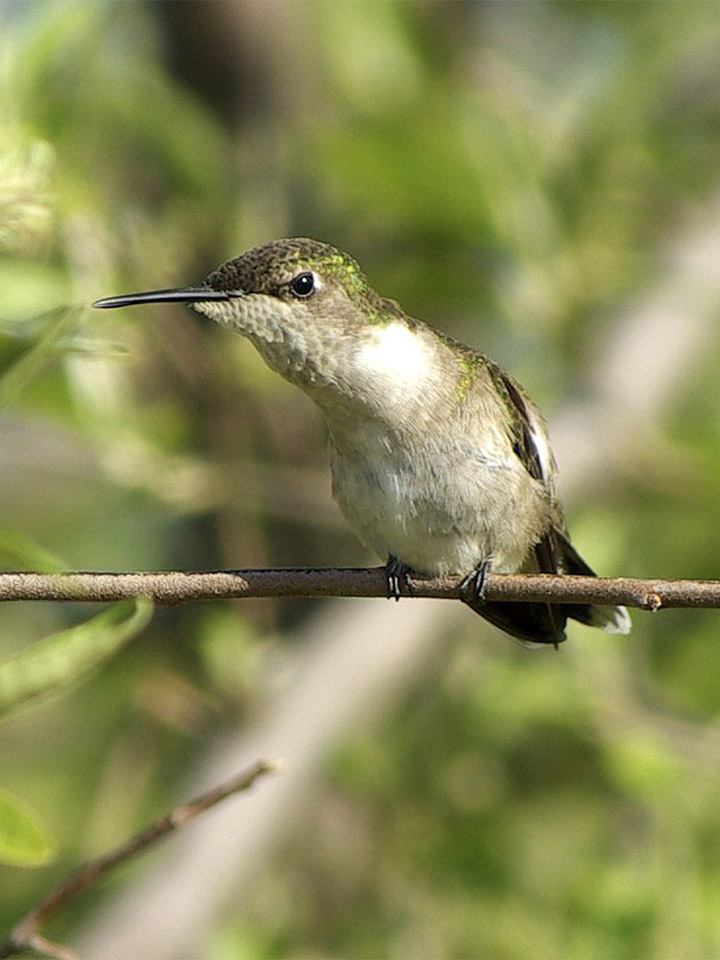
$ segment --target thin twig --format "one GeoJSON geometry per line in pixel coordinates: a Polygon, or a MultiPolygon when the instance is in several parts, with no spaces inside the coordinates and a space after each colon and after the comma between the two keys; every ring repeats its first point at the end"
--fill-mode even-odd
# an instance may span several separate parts
{"type": "Polygon", "coordinates": [[[277,770],[279,764],[266,761],[258,761],[250,767],[218,787],[213,788],[161,818],[114,850],[81,866],[31,910],[12,930],[6,940],[0,943],[0,958],[7,958],[21,951],[31,950],[44,956],[67,960],[74,958],[73,952],[44,938],[40,933],[40,929],[56,911],[118,867],[157,842],[167,834],[183,827],[194,818],[231,795],[249,789],[260,777],[277,770]]]}
{"type": "MultiPolygon", "coordinates": [[[[67,602],[109,602],[144,595],[163,605],[225,598],[292,597],[387,597],[385,567],[370,568],[300,568],[206,572],[165,572],[143,573],[75,572],[47,574],[32,572],[0,573],[0,600],[43,600],[67,602]]],[[[697,607],[720,608],[720,581],[676,580],[657,580],[523,574],[519,575],[491,575],[486,580],[485,593],[488,600],[529,602],[619,604],[655,611],[665,607],[697,607]]],[[[461,577],[429,578],[414,576],[410,578],[408,596],[456,600],[461,594],[461,577]]]]}

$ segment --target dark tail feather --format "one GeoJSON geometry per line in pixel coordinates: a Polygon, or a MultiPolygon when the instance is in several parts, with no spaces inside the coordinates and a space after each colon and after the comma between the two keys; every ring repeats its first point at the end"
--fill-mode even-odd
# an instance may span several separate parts
{"type": "MultiPolygon", "coordinates": [[[[490,602],[464,600],[468,606],[500,629],[529,646],[548,644],[558,645],[566,639],[565,630],[566,620],[571,618],[588,625],[600,628],[613,633],[628,633],[631,625],[629,615],[624,607],[571,604],[553,605],[548,603],[490,602]]],[[[554,528],[542,541],[535,546],[522,572],[553,573],[595,576],[594,572],[582,559],[564,534],[554,528]]]]}
{"type": "Polygon", "coordinates": [[[467,605],[495,626],[529,646],[552,644],[556,646],[567,638],[564,631],[567,615],[562,606],[538,603],[469,601],[463,600],[467,605]]]}

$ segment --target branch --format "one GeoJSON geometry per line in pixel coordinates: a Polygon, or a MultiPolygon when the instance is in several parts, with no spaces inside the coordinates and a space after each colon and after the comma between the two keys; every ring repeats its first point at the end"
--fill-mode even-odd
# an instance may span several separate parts
{"type": "MultiPolygon", "coordinates": [[[[45,600],[67,602],[112,602],[130,597],[147,596],[159,604],[170,605],[194,601],[236,598],[289,597],[387,597],[387,584],[384,566],[371,568],[299,568],[205,572],[166,572],[144,573],[76,572],[47,574],[32,572],[0,573],[0,600],[45,600]]],[[[720,581],[676,580],[654,580],[537,574],[490,575],[486,582],[486,598],[493,601],[616,604],[656,611],[664,607],[697,607],[720,608],[720,581]]],[[[445,599],[460,599],[462,577],[428,578],[411,576],[405,596],[445,599]]]]}
{"type": "Polygon", "coordinates": [[[137,855],[171,832],[183,827],[194,818],[231,795],[249,789],[258,778],[276,770],[278,765],[263,761],[259,761],[225,783],[210,790],[164,816],[111,852],[82,865],[26,915],[12,930],[6,940],[0,943],[0,958],[6,958],[28,950],[59,960],[78,960],[73,952],[44,938],[39,932],[41,927],[58,909],[95,884],[119,866],[137,855]]]}

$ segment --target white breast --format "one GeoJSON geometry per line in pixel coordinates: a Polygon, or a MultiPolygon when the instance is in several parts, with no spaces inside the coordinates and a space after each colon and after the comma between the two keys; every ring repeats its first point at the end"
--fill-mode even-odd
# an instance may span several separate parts
{"type": "Polygon", "coordinates": [[[422,389],[423,385],[431,373],[430,352],[423,338],[402,323],[392,323],[387,326],[375,328],[371,332],[368,339],[362,344],[356,357],[357,373],[382,386],[385,390],[392,389],[402,391],[406,396],[422,389]]]}

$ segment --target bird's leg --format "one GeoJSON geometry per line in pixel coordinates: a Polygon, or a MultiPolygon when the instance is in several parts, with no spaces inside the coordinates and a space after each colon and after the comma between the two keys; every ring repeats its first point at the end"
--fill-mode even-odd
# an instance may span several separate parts
{"type": "Polygon", "coordinates": [[[490,571],[492,561],[489,558],[482,561],[474,570],[464,578],[460,585],[460,592],[465,595],[470,602],[476,605],[483,605],[485,602],[485,588],[488,575],[490,571]]]}
{"type": "Polygon", "coordinates": [[[385,566],[387,585],[387,592],[388,598],[394,598],[399,601],[401,594],[401,587],[404,587],[411,596],[413,591],[409,578],[412,568],[394,556],[390,555],[385,566]]]}

